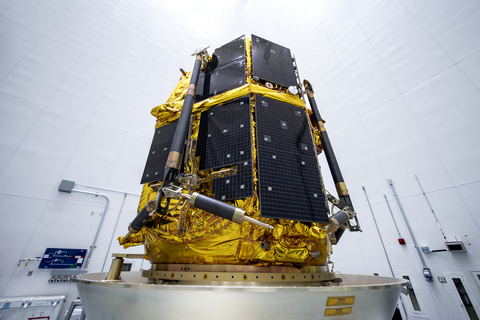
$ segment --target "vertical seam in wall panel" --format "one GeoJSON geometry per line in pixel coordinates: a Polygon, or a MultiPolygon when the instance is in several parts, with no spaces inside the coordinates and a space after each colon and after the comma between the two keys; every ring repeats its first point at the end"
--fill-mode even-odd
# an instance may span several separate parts
{"type": "MultiPolygon", "coordinates": [[[[133,113],[134,113],[137,111],[139,104],[139,102],[145,89],[145,86],[147,82],[147,80],[146,79],[143,83],[142,88],[137,100],[133,113]]],[[[159,51],[160,50],[159,46],[156,46],[156,50],[153,58],[149,67],[149,70],[152,70],[152,66],[159,51]]],[[[132,123],[133,117],[131,117],[126,131],[128,132],[130,129],[132,123]]],[[[149,74],[150,76],[150,71],[147,76],[147,79],[149,74]]]]}
{"type": "MultiPolygon", "coordinates": [[[[349,94],[356,109],[358,114],[358,117],[352,120],[353,121],[357,119],[359,119],[363,129],[365,133],[371,148],[377,162],[377,164],[381,171],[384,178],[386,177],[382,167],[381,168],[380,162],[366,130],[365,131],[365,126],[361,118],[361,116],[357,106],[354,100],[342,69],[339,63],[338,57],[336,55],[334,51],[334,56],[337,62],[340,72],[348,90],[349,94]]],[[[357,49],[364,43],[368,41],[369,43],[369,39],[366,35],[353,12],[351,10],[347,3],[346,5],[351,12],[363,33],[364,33],[367,39],[366,41],[361,44],[360,45],[360,46],[353,50],[351,54],[357,49]]],[[[368,269],[363,252],[360,245],[360,249],[362,252],[362,258],[364,262],[367,271],[369,270],[368,269]]],[[[331,45],[330,40],[327,34],[327,39],[331,47],[331,45]]],[[[357,237],[357,241],[359,241],[358,236],[357,237]]],[[[378,236],[381,237],[381,235],[378,236]]],[[[398,87],[397,90],[398,92],[398,87]]]]}
{"type": "MultiPolygon", "coordinates": [[[[345,76],[341,67],[339,63],[338,57],[337,57],[335,52],[333,52],[336,61],[343,79],[348,90],[349,94],[354,106],[357,111],[358,117],[357,117],[350,122],[352,122],[358,119],[359,119],[361,123],[366,135],[375,158],[384,178],[386,179],[385,173],[384,173],[374,149],[369,137],[365,129],[365,127],[362,120],[361,121],[361,116],[357,106],[354,100],[347,82],[346,81],[345,76]]],[[[357,22],[358,24],[358,21],[353,13],[347,3],[346,5],[350,11],[351,11],[357,22]]],[[[327,34],[327,42],[328,40],[330,46],[332,46],[329,38],[327,34]]],[[[364,32],[360,25],[359,23],[360,30],[361,28],[362,32],[364,32]]],[[[369,41],[368,37],[366,41],[369,41]]],[[[362,44],[365,43],[364,41],[362,44]]]]}
{"type": "Polygon", "coordinates": [[[1,12],[0,15],[4,16],[3,15],[3,11],[4,12],[7,10],[19,1],[20,0],[17,0],[15,1],[1,12]]]}
{"type": "Polygon", "coordinates": [[[425,32],[437,45],[445,54],[452,62],[452,64],[456,64],[454,60],[443,48],[428,31],[416,18],[408,9],[407,7],[406,10],[409,14],[417,23],[425,32]]]}
{"type": "MultiPolygon", "coordinates": [[[[444,170],[452,183],[453,187],[457,192],[457,193],[461,199],[462,202],[477,226],[480,229],[477,222],[476,221],[468,207],[467,207],[465,202],[460,194],[451,177],[445,167],[443,163],[439,157],[437,153],[430,142],[423,129],[418,122],[418,121],[411,110],[410,107],[404,98],[398,87],[394,81],[388,70],[383,63],[382,59],[380,57],[375,49],[375,47],[371,44],[370,39],[369,37],[368,40],[374,51],[377,56],[397,89],[398,92],[400,92],[400,95],[403,101],[407,107],[421,131],[431,148],[441,165],[444,170]]],[[[432,289],[429,285],[428,287],[431,297],[432,300],[435,301],[436,294],[435,296],[432,289]]],[[[413,16],[410,12],[409,13],[415,20],[425,31],[430,36],[433,40],[433,38],[413,16]]],[[[441,316],[441,313],[436,303],[433,303],[438,314],[439,315],[441,316]]],[[[447,69],[452,66],[449,66],[443,70],[439,72],[439,73],[447,69]]],[[[352,13],[353,15],[357,21],[358,22],[357,18],[353,12],[352,13]]],[[[367,132],[365,131],[368,138],[370,142],[370,137],[369,137],[367,132]]],[[[429,79],[427,79],[419,83],[422,83],[428,80],[429,79]]],[[[360,25],[360,27],[364,33],[363,29],[360,25]]],[[[451,58],[447,53],[447,55],[451,60],[451,58]]],[[[443,50],[438,44],[439,43],[436,44],[443,50]]],[[[383,170],[381,168],[382,172],[383,174],[383,170]]],[[[435,43],[437,42],[434,39],[435,43]]],[[[374,151],[375,156],[376,158],[376,155],[374,151]]],[[[378,162],[378,157],[377,160],[378,162]]],[[[361,120],[361,116],[360,119],[361,120]]]]}
{"type": "MultiPolygon", "coordinates": [[[[324,25],[322,19],[319,19],[319,22],[323,32],[324,32],[330,48],[338,65],[338,61],[335,55],[335,53],[328,38],[324,25]]],[[[319,78],[321,79],[322,78],[332,70],[337,65],[334,65],[329,69],[324,72],[319,78]]],[[[312,5],[316,12],[317,16],[320,14],[316,7],[312,4],[312,5]]],[[[312,0],[312,3],[315,1],[316,0],[312,0]]],[[[313,20],[312,23],[313,25],[313,20]]]]}
{"type": "MultiPolygon", "coordinates": [[[[423,129],[419,124],[417,119],[411,110],[410,106],[404,98],[402,92],[402,98],[416,122],[429,144],[446,173],[453,186],[454,186],[457,193],[469,214],[472,219],[479,230],[480,230],[480,226],[476,220],[473,214],[465,202],[448,171],[445,167],[442,161],[438,155],[435,149],[431,143],[423,129]]],[[[437,45],[450,59],[452,61],[452,65],[437,73],[438,74],[449,68],[454,65],[468,80],[476,89],[480,91],[478,87],[474,84],[470,78],[466,76],[464,72],[459,68],[457,64],[439,44],[415,17],[411,13],[407,8],[407,11],[410,15],[418,24],[428,35],[437,45]]],[[[423,83],[429,79],[427,79],[417,84],[423,83]]]]}
{"type": "MultiPolygon", "coordinates": [[[[352,12],[352,14],[359,26],[362,31],[367,38],[367,40],[378,58],[383,67],[392,81],[394,85],[401,97],[404,102],[406,103],[402,95],[401,94],[399,89],[385,66],[379,56],[371,42],[369,37],[368,37],[363,29],[354,13],[352,12]]],[[[367,138],[372,149],[372,151],[377,161],[378,166],[379,166],[383,176],[386,181],[386,177],[382,167],[375,151],[368,133],[362,120],[362,116],[360,114],[359,118],[366,135],[367,138]]],[[[431,288],[429,286],[430,298],[434,301],[435,301],[435,297],[432,292],[431,288]]],[[[440,314],[440,311],[438,310],[438,306],[434,303],[436,309],[438,314],[440,314]]],[[[411,111],[407,104],[407,108],[409,109],[410,113],[411,111]]],[[[425,136],[425,134],[422,129],[422,132],[425,136]]],[[[342,70],[342,74],[343,76],[343,72],[342,70]]],[[[347,86],[348,88],[348,84],[347,82],[347,86]]],[[[354,103],[355,105],[355,100],[354,103]]],[[[415,117],[414,118],[416,121],[415,117]]]]}
{"type": "MultiPolygon", "coordinates": [[[[407,8],[406,10],[410,15],[427,34],[448,57],[452,61],[452,65],[455,65],[457,68],[468,80],[479,92],[480,88],[477,86],[475,84],[463,71],[460,67],[458,67],[457,63],[465,59],[466,57],[456,62],[455,61],[444,49],[435,39],[428,31],[416,18],[407,8]]],[[[478,52],[479,50],[475,51],[478,52]]]]}
{"type": "MultiPolygon", "coordinates": [[[[357,233],[355,234],[358,245],[358,248],[360,251],[365,268],[365,269],[367,273],[369,269],[367,263],[365,259],[365,254],[362,249],[362,245],[360,245],[359,234],[357,233]]],[[[381,237],[380,234],[379,237],[381,237]]]]}
{"type": "MultiPolygon", "coordinates": [[[[98,29],[95,34],[90,41],[85,47],[72,67],[61,83],[57,88],[47,103],[46,107],[50,108],[48,107],[49,104],[58,91],[72,71],[77,64],[82,55],[85,54],[84,52],[92,42],[98,33],[102,28],[108,19],[108,16],[98,29]]],[[[90,122],[90,119],[88,119],[87,123],[84,128],[77,143],[68,160],[60,176],[61,178],[64,174],[66,169],[71,161],[86,130],[90,122]]],[[[104,90],[97,103],[97,107],[106,89],[112,78],[115,71],[113,71],[111,77],[106,85],[104,90]]],[[[51,197],[58,191],[54,190],[50,197],[51,197]]],[[[92,116],[96,109],[96,107],[92,114],[92,116]]],[[[55,38],[51,40],[56,41],[55,38]]],[[[77,116],[77,118],[83,118],[78,116],[77,116]]],[[[76,49],[71,48],[75,51],[76,49]]],[[[50,37],[47,38],[51,39],[50,37]]],[[[52,109],[57,109],[51,108],[52,109]]]]}
{"type": "MultiPolygon", "coordinates": [[[[47,107],[51,100],[55,95],[58,90],[64,82],[75,66],[77,65],[78,61],[84,52],[89,46],[103,27],[108,19],[108,16],[103,23],[98,29],[95,34],[91,39],[89,43],[87,44],[72,68],[64,79],[61,85],[57,89],[48,102],[47,107]]],[[[84,128],[81,135],[64,168],[60,176],[61,177],[63,176],[75,153],[81,140],[85,133],[91,121],[91,117],[87,119],[87,123],[84,128]]],[[[114,74],[117,69],[116,65],[113,71],[101,95],[98,100],[94,110],[93,110],[91,115],[93,116],[101,100],[105,93],[105,92],[109,85],[114,74]]],[[[52,197],[58,191],[54,190],[50,197],[52,197]]],[[[123,53],[124,54],[128,47],[128,44],[123,53]]],[[[130,39],[130,44],[132,39],[130,39]]],[[[80,118],[82,117],[77,117],[80,118]]]]}
{"type": "MultiPolygon", "coordinates": [[[[126,24],[120,20],[114,19],[116,18],[111,18],[111,15],[115,10],[120,2],[119,0],[113,9],[111,13],[110,12],[109,18],[115,21],[128,29],[132,30],[133,32],[137,32],[136,31],[138,27],[138,23],[135,24],[135,28],[130,27],[130,25],[128,24],[126,24]]],[[[138,20],[135,21],[138,22],[138,20]]],[[[136,20],[136,17],[135,18],[136,20]]]]}
{"type": "MultiPolygon", "coordinates": [[[[101,221],[101,219],[99,214],[94,214],[94,218],[90,225],[90,227],[87,234],[85,240],[84,245],[83,247],[90,251],[94,249],[87,244],[92,242],[89,240],[92,233],[92,229],[95,233],[98,230],[94,229],[95,225],[97,225],[96,221],[97,221],[99,217],[101,221]]],[[[102,217],[105,213],[103,209],[105,209],[105,205],[101,203],[105,201],[99,201],[94,213],[98,213],[102,212],[102,217]]],[[[101,199],[106,201],[108,201],[105,199],[101,199]]],[[[97,223],[100,224],[100,221],[97,223]]],[[[98,196],[95,197],[98,198],[98,196]]]]}
{"type": "MultiPolygon", "coordinates": [[[[62,81],[62,82],[57,88],[46,104],[45,104],[43,109],[20,142],[4,166],[0,171],[0,175],[2,173],[9,163],[33,128],[43,114],[48,104],[51,100],[70,73],[78,61],[81,55],[79,56],[67,74],[62,81]]],[[[75,2],[57,21],[43,36],[22,58],[15,66],[0,82],[3,82],[8,76],[25,58],[38,44],[41,39],[46,37],[47,38],[57,42],[65,46],[67,46],[45,35],[70,11],[75,4],[75,2]]],[[[26,99],[19,97],[24,100],[31,101],[26,99]]],[[[37,102],[34,103],[41,105],[37,102]]],[[[31,28],[26,27],[29,29],[31,28]]]]}
{"type": "MultiPolygon", "coordinates": [[[[0,175],[1,175],[12,159],[29,134],[40,118],[43,114],[46,108],[46,106],[43,106],[43,108],[41,112],[40,112],[38,116],[32,124],[21,140],[17,145],[17,146],[14,151],[6,162],[4,166],[2,167],[0,171],[0,175]]],[[[28,101],[31,101],[26,99],[19,97],[18,98],[28,101]]],[[[17,97],[14,95],[9,94],[9,95],[13,96],[17,97]]],[[[37,102],[34,103],[38,104],[37,102]]],[[[4,93],[7,94],[9,93],[4,93]]]]}
{"type": "Polygon", "coordinates": [[[78,2],[85,6],[98,13],[102,15],[105,15],[107,18],[108,19],[115,8],[118,4],[118,0],[117,3],[114,7],[113,7],[111,12],[107,15],[106,13],[102,12],[86,3],[80,0],[76,2],[78,2]]]}
{"type": "MultiPolygon", "coordinates": [[[[94,115],[97,109],[99,104],[103,97],[106,91],[109,86],[112,79],[115,73],[118,69],[118,65],[124,56],[128,48],[132,41],[133,37],[133,35],[129,43],[125,48],[121,58],[117,64],[117,66],[114,66],[114,70],[111,75],[110,78],[105,86],[103,91],[99,99],[98,100],[94,110],[92,112],[92,116],[94,115]]],[[[80,138],[71,154],[71,155],[61,174],[62,177],[71,161],[86,130],[91,122],[93,122],[97,123],[96,121],[92,121],[90,117],[80,137],[80,138]]],[[[57,191],[54,191],[51,196],[52,197],[56,192],[57,191]]],[[[97,33],[99,32],[101,28],[97,31],[97,33]]],[[[125,135],[126,135],[127,130],[126,132],[125,130],[125,135]]],[[[93,41],[94,36],[91,41],[93,41]]],[[[107,180],[107,186],[108,184],[108,180],[107,180]]],[[[112,170],[113,172],[113,167],[112,170]]],[[[125,140],[125,136],[124,137],[125,140]]]]}
{"type": "Polygon", "coordinates": [[[45,32],[45,36],[57,25],[59,21],[63,19],[68,12],[70,12],[75,5],[77,1],[75,1],[69,9],[65,11],[65,12],[51,27],[45,32]]]}
{"type": "Polygon", "coordinates": [[[36,31],[21,24],[6,17],[2,16],[1,17],[3,18],[30,30],[40,35],[41,36],[37,42],[31,47],[15,65],[1,80],[0,78],[0,83],[4,81],[10,74],[24,59],[37,45],[42,39],[44,36],[36,31]]]}
{"type": "MultiPolygon", "coordinates": [[[[53,94],[50,98],[46,105],[48,106],[53,98],[55,96],[59,89],[64,83],[74,68],[78,63],[78,62],[88,47],[101,29],[107,21],[108,17],[106,17],[106,18],[102,24],[97,30],[89,42],[85,47],[80,53],[81,53],[78,58],[75,62],[70,70],[64,78],[62,82],[57,88],[53,94]]],[[[56,41],[57,40],[51,38],[46,35],[44,36],[54,41],[56,41]]],[[[73,6],[65,13],[65,14],[69,12],[73,7],[73,6]]],[[[68,47],[70,47],[69,46],[60,42],[59,43],[68,47]]],[[[59,19],[55,25],[61,20],[59,19]]],[[[48,32],[47,33],[53,28],[53,25],[48,32]]],[[[77,51],[79,51],[73,48],[72,48],[73,50],[77,51]]]]}
{"type": "MultiPolygon", "coordinates": [[[[125,142],[126,137],[130,128],[133,118],[134,115],[138,107],[139,102],[145,89],[146,79],[143,83],[142,89],[137,99],[137,100],[133,113],[132,117],[131,117],[123,138],[119,152],[112,167],[112,170],[109,177],[107,181],[107,186],[108,186],[112,177],[115,166],[117,162],[123,146],[125,142]]],[[[149,69],[152,70],[152,66],[156,56],[159,50],[159,46],[156,46],[156,51],[154,56],[152,59],[149,69]]],[[[133,40],[133,35],[132,38],[133,40]]],[[[119,62],[120,63],[121,59],[119,62]]]]}
{"type": "Polygon", "coordinates": [[[464,72],[458,65],[458,63],[459,63],[478,53],[480,52],[480,49],[476,51],[461,59],[456,62],[455,64],[460,71],[461,72],[465,75],[465,76],[472,84],[478,91],[480,91],[480,87],[477,86],[464,72]]]}
{"type": "MultiPolygon", "coordinates": [[[[46,200],[46,203],[39,218],[38,219],[36,224],[35,227],[30,235],[28,240],[19,258],[19,260],[21,259],[29,245],[30,242],[38,226],[38,225],[42,218],[45,212],[47,207],[50,202],[50,200],[46,200]]],[[[3,297],[14,274],[16,269],[17,269],[17,266],[15,266],[6,284],[1,296],[3,297]]],[[[20,197],[24,197],[22,196],[17,196],[20,197]]]]}
{"type": "MultiPolygon", "coordinates": [[[[452,61],[452,65],[449,66],[421,82],[415,86],[409,89],[404,92],[401,92],[396,84],[387,68],[385,66],[381,58],[370,41],[369,37],[368,40],[378,58],[387,72],[393,83],[399,92],[403,102],[404,102],[413,118],[420,129],[422,133],[438,160],[448,177],[465,207],[466,208],[478,229],[480,229],[479,225],[471,211],[466,204],[464,200],[450,175],[427,136],[423,129],[420,125],[418,121],[404,97],[402,94],[421,84],[456,64],[450,56],[449,57],[452,61]]],[[[427,34],[431,37],[431,36],[416,19],[412,16],[417,23],[424,29],[427,34]]],[[[352,13],[356,19],[357,19],[353,12],[352,13]]],[[[471,80],[467,76],[467,79],[471,80]]],[[[444,49],[439,46],[442,50],[444,49]]],[[[410,15],[412,13],[408,12],[410,15]]],[[[360,25],[361,30],[363,30],[360,25]]],[[[367,132],[367,137],[369,138],[367,132]]]]}

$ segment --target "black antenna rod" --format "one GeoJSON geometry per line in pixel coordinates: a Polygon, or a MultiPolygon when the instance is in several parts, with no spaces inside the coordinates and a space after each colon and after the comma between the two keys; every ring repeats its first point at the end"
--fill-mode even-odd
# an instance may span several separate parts
{"type": "MultiPolygon", "coordinates": [[[[349,211],[354,212],[354,208],[336,158],[327,132],[325,128],[314,97],[314,92],[312,86],[309,81],[305,79],[304,81],[304,85],[318,130],[320,131],[320,137],[323,149],[332,175],[340,202],[337,206],[342,210],[348,208],[349,211]]],[[[347,221],[350,231],[361,231],[355,214],[356,225],[352,225],[347,221]]],[[[344,228],[339,228],[335,233],[338,242],[344,231],[344,228]]]]}

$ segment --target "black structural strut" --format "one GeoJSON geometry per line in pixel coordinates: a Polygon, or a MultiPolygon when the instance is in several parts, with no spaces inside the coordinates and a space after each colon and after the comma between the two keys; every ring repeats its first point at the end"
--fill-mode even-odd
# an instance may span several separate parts
{"type": "MultiPolygon", "coordinates": [[[[322,145],[335,185],[339,197],[339,201],[335,199],[329,199],[341,210],[347,210],[354,213],[354,208],[336,158],[327,132],[324,126],[323,121],[317,107],[316,101],[315,101],[313,88],[308,80],[304,80],[304,85],[318,130],[320,131],[320,138],[322,145]]],[[[350,224],[347,217],[346,221],[348,224],[350,231],[361,231],[355,214],[356,225],[350,224]]],[[[344,228],[339,228],[335,233],[338,242],[344,231],[344,228]]]]}

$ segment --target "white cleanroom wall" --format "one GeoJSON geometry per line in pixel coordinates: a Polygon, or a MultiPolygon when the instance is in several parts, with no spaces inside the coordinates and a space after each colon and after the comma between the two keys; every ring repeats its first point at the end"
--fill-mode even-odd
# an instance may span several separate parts
{"type": "MultiPolygon", "coordinates": [[[[345,233],[332,258],[338,271],[347,273],[391,275],[380,241],[381,235],[396,276],[410,275],[424,314],[416,314],[406,305],[409,318],[459,319],[448,277],[453,272],[461,273],[479,301],[480,288],[471,271],[480,271],[479,228],[480,157],[478,119],[480,115],[480,2],[471,0],[425,1],[416,0],[308,1],[293,2],[281,1],[175,1],[5,0],[0,3],[0,207],[0,237],[3,248],[0,252],[0,296],[67,294],[67,304],[78,296],[72,284],[47,284],[51,272],[37,269],[38,262],[17,265],[20,259],[40,257],[46,247],[87,248],[92,242],[105,206],[105,199],[88,195],[59,193],[57,187],[63,178],[80,184],[122,191],[116,192],[80,186],[75,188],[107,194],[111,202],[88,270],[101,271],[106,256],[123,250],[114,239],[124,233],[135,212],[141,187],[139,183],[155,122],[149,110],[167,99],[180,76],[179,67],[189,71],[193,65],[192,51],[203,44],[217,47],[241,35],[253,33],[289,48],[296,57],[301,76],[313,84],[317,101],[363,229],[363,233],[345,233]],[[422,266],[386,179],[392,179],[419,245],[437,249],[445,248],[444,238],[413,174],[418,177],[448,239],[463,241],[468,251],[462,253],[444,252],[424,254],[424,259],[432,271],[434,282],[427,284],[422,273],[422,266]],[[407,244],[401,247],[384,195],[386,194],[399,229],[407,244]],[[380,231],[376,231],[362,187],[367,190],[380,231]],[[440,283],[437,277],[447,277],[447,283],[440,283]]],[[[325,159],[322,154],[319,158],[328,191],[335,190],[325,159]]],[[[137,247],[126,250],[140,254],[144,249],[137,247]]],[[[138,260],[133,267],[138,271],[142,265],[138,260]]]]}

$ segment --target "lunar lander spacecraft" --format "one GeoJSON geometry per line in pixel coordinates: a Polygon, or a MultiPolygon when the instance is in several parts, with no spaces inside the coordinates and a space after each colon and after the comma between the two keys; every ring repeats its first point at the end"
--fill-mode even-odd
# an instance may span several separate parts
{"type": "Polygon", "coordinates": [[[75,279],[88,319],[133,319],[139,317],[154,319],[218,319],[227,317],[233,319],[316,319],[332,316],[342,319],[390,319],[405,281],[392,278],[337,274],[333,270],[329,257],[345,230],[362,231],[315,101],[312,85],[307,80],[301,81],[299,71],[289,49],[253,34],[250,38],[242,36],[214,50],[211,56],[203,46],[196,51],[193,72],[183,71],[179,82],[166,102],[154,108],[151,114],[157,118],[153,140],[141,181],[144,185],[137,215],[128,227],[128,233],[118,239],[124,247],[144,245],[146,258],[152,263],[152,269],[139,272],[120,272],[123,258],[114,259],[109,273],[79,275],[75,279]],[[316,156],[321,153],[325,154],[336,187],[337,197],[325,189],[316,156]]]}

